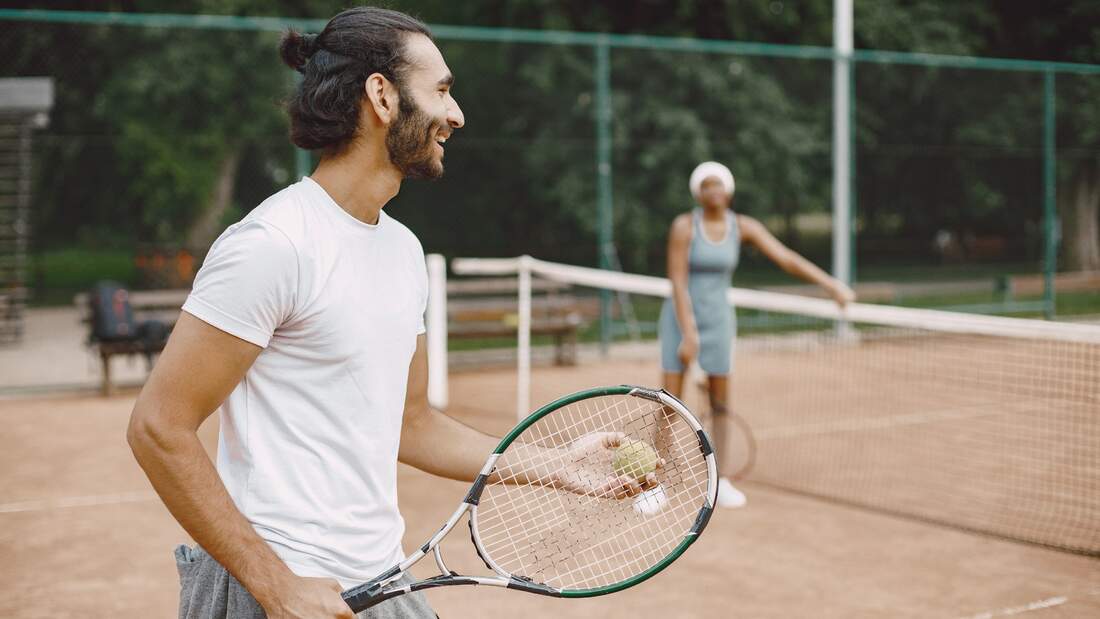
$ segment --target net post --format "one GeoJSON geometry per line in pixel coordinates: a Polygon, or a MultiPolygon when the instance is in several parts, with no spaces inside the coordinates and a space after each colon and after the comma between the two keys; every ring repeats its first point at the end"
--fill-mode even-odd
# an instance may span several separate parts
{"type": "Polygon", "coordinates": [[[439,409],[446,409],[449,403],[448,382],[446,290],[447,286],[446,261],[441,254],[430,254],[426,257],[429,287],[426,323],[427,333],[428,379],[428,398],[430,406],[439,409]]]}
{"type": "Polygon", "coordinates": [[[1056,214],[1056,153],[1055,72],[1048,68],[1044,73],[1043,135],[1043,176],[1044,250],[1043,267],[1044,289],[1043,297],[1044,315],[1048,320],[1055,319],[1055,277],[1059,229],[1056,214]]]}
{"type": "Polygon", "coordinates": [[[531,364],[530,353],[531,293],[531,282],[532,260],[530,256],[524,255],[519,258],[518,265],[518,301],[517,352],[517,419],[522,419],[526,417],[529,411],[530,395],[530,370],[531,364]]]}

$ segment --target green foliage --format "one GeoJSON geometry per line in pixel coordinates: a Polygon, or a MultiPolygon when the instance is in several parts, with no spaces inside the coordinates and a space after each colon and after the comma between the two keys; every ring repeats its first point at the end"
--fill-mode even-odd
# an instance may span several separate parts
{"type": "MultiPolygon", "coordinates": [[[[293,74],[278,61],[276,33],[5,23],[4,75],[53,75],[59,87],[51,127],[40,136],[35,193],[36,243],[41,247],[69,245],[90,239],[125,246],[152,241],[180,241],[208,205],[223,162],[239,152],[231,214],[240,215],[292,180],[293,155],[279,103],[293,85],[293,74]]],[[[799,250],[825,259],[828,244],[796,226],[798,215],[827,212],[831,199],[831,62],[617,49],[611,53],[612,77],[615,237],[625,269],[661,273],[668,223],[691,204],[685,180],[697,161],[713,158],[729,163],[738,181],[735,208],[774,223],[778,235],[799,250]]],[[[442,41],[438,41],[457,79],[455,91],[468,123],[448,145],[447,176],[437,183],[407,183],[389,211],[417,231],[428,249],[452,255],[512,255],[524,253],[575,263],[595,263],[596,215],[594,50],[588,47],[442,41]]],[[[1041,192],[1041,79],[1040,75],[860,64],[856,66],[857,181],[861,261],[928,259],[938,230],[1008,239],[1012,259],[1037,259],[1041,192]]],[[[387,3],[432,23],[688,36],[816,45],[831,44],[832,2],[637,1],[626,4],[552,0],[411,0],[387,3]]],[[[1099,8],[1087,0],[1056,0],[1046,3],[955,3],[927,0],[855,2],[856,47],[955,54],[1008,55],[1087,62],[1100,62],[1099,8]]],[[[1058,77],[1061,182],[1072,183],[1100,146],[1100,80],[1092,76],[1058,77]]],[[[124,3],[50,2],[54,8],[326,18],[343,7],[343,3],[251,0],[138,0],[124,3]]]]}
{"type": "Polygon", "coordinates": [[[117,143],[121,172],[130,178],[124,197],[141,204],[142,222],[158,242],[177,239],[207,203],[219,170],[218,163],[232,151],[282,133],[283,118],[272,94],[286,89],[291,82],[286,71],[271,61],[276,36],[253,33],[186,31],[152,30],[126,33],[131,50],[114,68],[124,79],[110,79],[96,99],[97,110],[119,137],[117,143]]]}
{"type": "Polygon", "coordinates": [[[137,281],[138,277],[131,252],[124,250],[92,250],[69,248],[42,252],[33,256],[30,266],[31,280],[35,291],[30,300],[33,305],[71,305],[74,294],[90,289],[95,282],[102,280],[113,280],[132,287],[137,281]]]}

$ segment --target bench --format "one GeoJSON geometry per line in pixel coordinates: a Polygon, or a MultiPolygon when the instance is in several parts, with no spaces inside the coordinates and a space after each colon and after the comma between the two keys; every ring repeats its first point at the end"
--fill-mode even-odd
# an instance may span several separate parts
{"type": "MultiPolygon", "coordinates": [[[[447,282],[448,339],[472,339],[516,336],[518,323],[518,280],[514,277],[451,280],[447,282]]],[[[551,336],[554,340],[555,350],[554,362],[558,365],[575,365],[577,358],[577,333],[597,315],[599,310],[598,299],[578,297],[571,292],[571,285],[532,277],[531,286],[531,334],[551,336]]]]}
{"type": "MultiPolygon", "coordinates": [[[[129,291],[128,298],[137,324],[149,320],[157,320],[171,328],[178,319],[180,310],[190,291],[186,289],[171,289],[167,290],[129,291]]],[[[111,395],[113,391],[110,369],[110,358],[114,356],[140,354],[159,353],[163,346],[150,350],[142,341],[97,341],[89,335],[88,346],[96,348],[102,364],[102,379],[101,390],[104,395],[111,395]]],[[[74,304],[78,310],[81,323],[91,326],[91,312],[88,293],[81,293],[74,296],[74,304]]],[[[148,361],[151,369],[151,356],[147,356],[148,361]]]]}
{"type": "MultiPolygon", "coordinates": [[[[1054,285],[1056,292],[1083,292],[1100,291],[1100,271],[1081,271],[1077,272],[1063,272],[1055,274],[1054,285]]],[[[1009,293],[1022,296],[1036,296],[1044,293],[1045,281],[1043,275],[1019,275],[1010,277],[1008,283],[1009,293]]]]}

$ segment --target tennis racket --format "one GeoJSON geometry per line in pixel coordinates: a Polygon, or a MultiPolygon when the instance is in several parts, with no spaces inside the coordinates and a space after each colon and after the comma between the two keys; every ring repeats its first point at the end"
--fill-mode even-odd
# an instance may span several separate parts
{"type": "MultiPolygon", "coordinates": [[[[727,410],[725,415],[726,423],[726,445],[718,445],[719,456],[722,460],[722,468],[734,482],[746,478],[756,465],[757,444],[752,428],[746,419],[733,410],[727,410]]],[[[688,368],[685,382],[696,386],[702,402],[709,401],[709,388],[706,375],[694,360],[688,368]]],[[[704,415],[704,425],[714,430],[713,424],[718,421],[713,414],[704,415]]]]}
{"type": "Polygon", "coordinates": [[[480,585],[503,587],[552,597],[579,598],[613,593],[645,581],[677,559],[702,533],[711,515],[717,494],[717,474],[714,453],[701,424],[679,400],[662,391],[624,385],[586,390],[559,399],[535,411],[507,434],[489,457],[460,506],[436,534],[408,558],[368,582],[343,592],[343,598],[355,613],[405,593],[443,586],[480,585]],[[467,513],[472,543],[492,576],[465,576],[449,570],[443,560],[439,543],[467,513]],[[621,498],[598,489],[622,475],[651,471],[655,458],[661,463],[654,472],[657,482],[633,497],[621,498]],[[396,584],[403,574],[431,551],[441,574],[409,584],[396,584]]]}

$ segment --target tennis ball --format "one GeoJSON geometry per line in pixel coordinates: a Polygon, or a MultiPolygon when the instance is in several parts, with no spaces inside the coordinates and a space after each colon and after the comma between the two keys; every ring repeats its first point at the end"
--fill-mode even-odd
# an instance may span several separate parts
{"type": "Polygon", "coordinates": [[[619,475],[628,477],[642,482],[647,474],[656,470],[658,459],[657,451],[644,441],[624,441],[614,452],[612,464],[614,471],[619,475]]]}
{"type": "Polygon", "coordinates": [[[513,328],[518,327],[519,323],[519,318],[518,314],[514,313],[507,313],[502,318],[502,323],[507,327],[513,328]]]}

